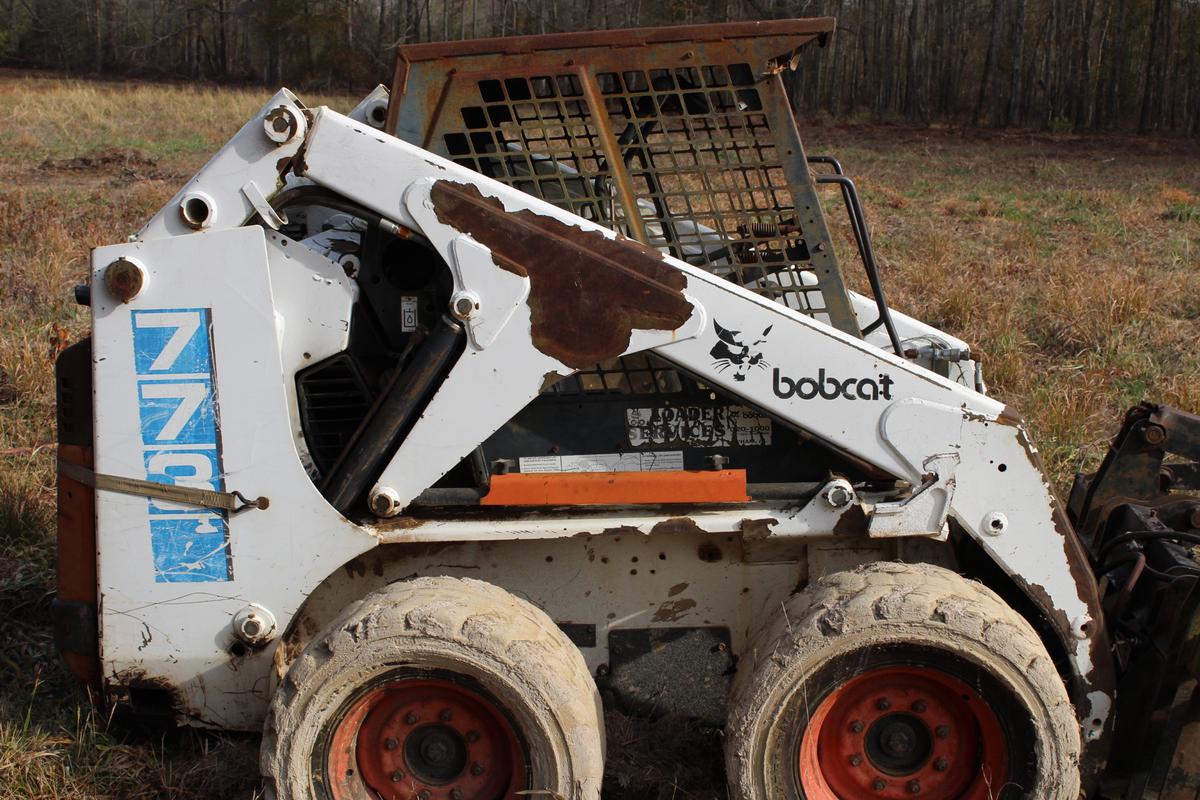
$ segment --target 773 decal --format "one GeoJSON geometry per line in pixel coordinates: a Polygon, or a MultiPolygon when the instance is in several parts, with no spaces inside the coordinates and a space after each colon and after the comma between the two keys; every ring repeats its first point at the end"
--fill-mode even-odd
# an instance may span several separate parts
{"type": "MultiPolygon", "coordinates": [[[[147,480],[224,492],[219,418],[211,330],[211,309],[205,308],[132,311],[132,332],[142,447],[147,480]]],[[[200,582],[232,580],[232,564],[228,520],[224,513],[155,499],[149,500],[149,523],[156,582],[200,582]]]]}

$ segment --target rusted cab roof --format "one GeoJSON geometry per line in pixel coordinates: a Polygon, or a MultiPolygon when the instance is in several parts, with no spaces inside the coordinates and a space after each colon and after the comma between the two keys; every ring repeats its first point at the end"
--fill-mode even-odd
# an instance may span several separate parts
{"type": "Polygon", "coordinates": [[[799,64],[798,50],[811,42],[823,43],[835,28],[832,17],[617,30],[408,45],[399,47],[387,126],[389,133],[730,280],[856,336],[859,330],[832,246],[781,73],[799,64]]]}
{"type": "Polygon", "coordinates": [[[555,50],[577,50],[596,47],[604,48],[633,47],[684,42],[705,42],[758,37],[799,37],[794,46],[799,46],[818,36],[823,41],[834,31],[835,19],[831,17],[721,23],[697,25],[650,27],[491,38],[449,42],[434,42],[400,45],[397,49],[397,61],[410,63],[474,55],[523,54],[555,50]]]}

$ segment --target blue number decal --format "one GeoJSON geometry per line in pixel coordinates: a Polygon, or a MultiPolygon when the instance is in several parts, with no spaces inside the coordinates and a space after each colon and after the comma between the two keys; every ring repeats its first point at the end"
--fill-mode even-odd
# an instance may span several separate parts
{"type": "MultiPolygon", "coordinates": [[[[143,451],[147,480],[224,492],[218,404],[214,374],[210,308],[142,310],[132,312],[133,344],[143,451]]],[[[232,580],[232,559],[227,514],[161,500],[149,500],[151,542],[156,582],[207,582],[232,580]]]]}

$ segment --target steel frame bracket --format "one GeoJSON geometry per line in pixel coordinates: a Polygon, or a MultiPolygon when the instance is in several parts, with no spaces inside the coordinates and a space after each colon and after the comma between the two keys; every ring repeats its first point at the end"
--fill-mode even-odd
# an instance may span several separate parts
{"type": "Polygon", "coordinates": [[[924,461],[925,479],[908,498],[899,501],[877,503],[871,515],[868,534],[872,538],[890,538],[916,536],[929,537],[939,541],[945,541],[949,535],[947,519],[952,503],[955,487],[955,471],[960,460],[956,453],[933,455],[924,461]]]}
{"type": "Polygon", "coordinates": [[[528,299],[531,286],[529,278],[498,268],[491,250],[468,235],[456,234],[453,229],[438,223],[430,193],[436,179],[428,178],[414,183],[404,192],[403,203],[433,245],[444,254],[453,274],[455,287],[450,303],[450,313],[466,327],[471,346],[477,350],[484,350],[493,343],[522,303],[528,299]]]}

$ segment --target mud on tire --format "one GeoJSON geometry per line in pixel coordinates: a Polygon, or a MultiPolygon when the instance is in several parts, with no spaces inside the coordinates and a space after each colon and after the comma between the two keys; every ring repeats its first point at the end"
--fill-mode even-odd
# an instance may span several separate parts
{"type": "Polygon", "coordinates": [[[1076,800],[1079,793],[1080,732],[1062,680],[1033,628],[988,588],[932,565],[879,562],[823,578],[792,598],[755,634],[741,657],[731,691],[725,750],[731,796],[745,800],[820,799],[831,797],[1026,798],[1076,800]]]}
{"type": "Polygon", "coordinates": [[[514,766],[501,780],[503,796],[515,788],[575,800],[597,800],[603,772],[603,721],[599,694],[579,651],[541,610],[493,585],[473,580],[431,576],[393,584],[349,606],[292,664],[273,697],[265,723],[260,765],[268,792],[280,800],[418,795],[421,780],[438,783],[436,795],[488,800],[496,783],[487,784],[497,754],[505,752],[505,733],[511,738],[514,766]],[[368,792],[380,782],[395,781],[378,794],[368,792]],[[469,720],[470,731],[454,730],[460,719],[469,720]],[[411,770],[412,758],[420,759],[433,755],[411,770]],[[379,742],[363,740],[373,730],[379,742]],[[488,758],[474,757],[486,746],[488,758]]]}

